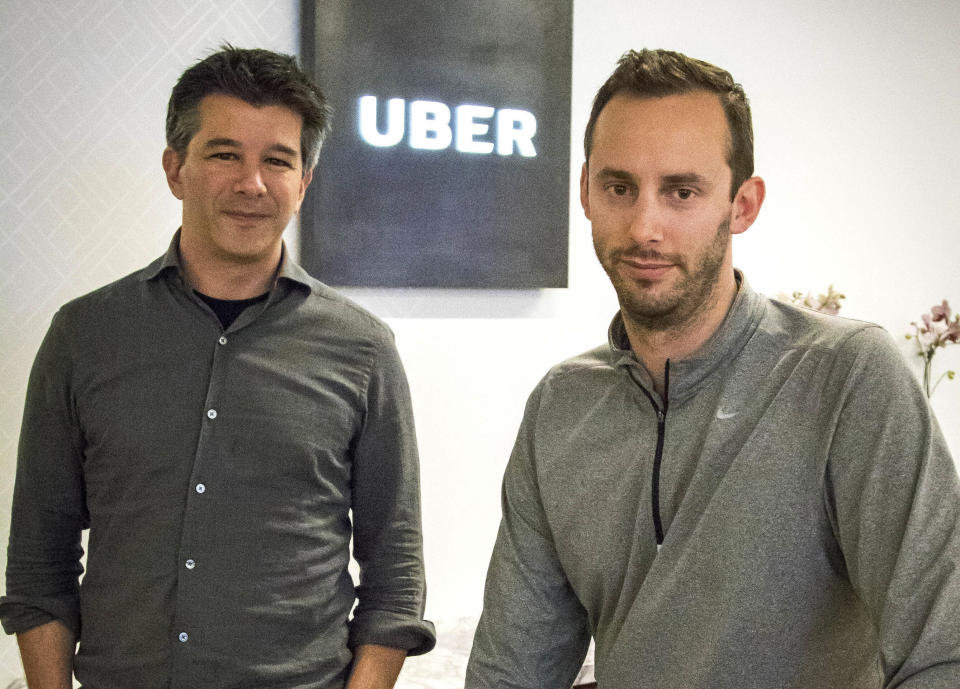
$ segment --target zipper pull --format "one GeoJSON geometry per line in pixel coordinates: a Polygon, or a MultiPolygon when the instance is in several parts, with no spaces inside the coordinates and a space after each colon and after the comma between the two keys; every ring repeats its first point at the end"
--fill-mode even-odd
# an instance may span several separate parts
{"type": "Polygon", "coordinates": [[[664,420],[665,416],[663,410],[658,408],[657,411],[657,417],[659,422],[662,423],[664,420]]]}

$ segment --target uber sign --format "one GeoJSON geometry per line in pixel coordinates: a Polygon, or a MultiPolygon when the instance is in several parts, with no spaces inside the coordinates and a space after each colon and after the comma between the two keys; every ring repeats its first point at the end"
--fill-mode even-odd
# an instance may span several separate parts
{"type": "Polygon", "coordinates": [[[499,288],[566,287],[568,233],[572,0],[410,0],[391,4],[387,13],[381,0],[303,0],[303,64],[313,73],[335,111],[332,132],[325,143],[302,212],[301,259],[307,269],[329,285],[348,286],[499,288]]]}
{"type": "MultiPolygon", "coordinates": [[[[448,147],[453,139],[451,127],[451,108],[440,102],[417,100],[410,104],[410,130],[409,145],[414,148],[438,150],[448,147]]],[[[371,145],[384,147],[396,145],[404,136],[404,100],[399,98],[390,99],[387,104],[387,123],[385,132],[381,133],[377,123],[377,97],[368,95],[359,98],[359,127],[361,138],[371,145]]],[[[536,131],[536,117],[526,110],[502,109],[496,112],[496,152],[501,155],[510,155],[515,152],[528,157],[537,155],[532,141],[536,131]]],[[[495,111],[493,107],[464,104],[456,107],[456,149],[461,152],[486,154],[494,152],[494,143],[476,139],[488,133],[490,126],[482,121],[494,117],[495,111]]]]}

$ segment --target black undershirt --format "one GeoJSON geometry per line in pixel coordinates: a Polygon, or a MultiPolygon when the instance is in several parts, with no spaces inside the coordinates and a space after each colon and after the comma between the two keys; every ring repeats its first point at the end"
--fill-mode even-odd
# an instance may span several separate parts
{"type": "Polygon", "coordinates": [[[237,300],[230,300],[214,298],[201,293],[195,290],[195,294],[210,306],[220,321],[225,331],[230,325],[246,308],[262,301],[268,296],[268,292],[252,298],[237,300]]]}

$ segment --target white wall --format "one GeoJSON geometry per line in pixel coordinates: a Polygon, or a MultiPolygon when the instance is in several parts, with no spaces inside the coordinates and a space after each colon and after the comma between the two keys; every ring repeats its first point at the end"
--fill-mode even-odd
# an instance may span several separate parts
{"type": "MultiPolygon", "coordinates": [[[[350,295],[386,318],[393,328],[412,383],[421,447],[430,617],[441,619],[476,614],[498,518],[500,478],[528,391],[551,363],[601,342],[617,303],[593,256],[588,227],[576,200],[581,135],[593,93],[625,49],[644,46],[673,48],[727,67],[744,85],[754,107],[758,173],[766,178],[769,195],[758,223],[735,241],[735,261],[755,287],[769,294],[796,289],[820,291],[832,282],[848,295],[843,314],[880,323],[899,338],[909,322],[946,296],[960,308],[957,225],[960,214],[960,50],[956,46],[960,4],[948,0],[911,3],[809,0],[683,4],[621,0],[575,3],[570,288],[535,292],[349,290],[350,295]]],[[[5,545],[19,422],[28,368],[53,311],[64,301],[137,268],[162,251],[178,221],[178,206],[166,189],[159,162],[166,97],[181,69],[223,40],[296,52],[298,1],[69,2],[49,0],[23,4],[0,0],[0,344],[0,541],[5,545]]],[[[960,384],[959,380],[945,383],[932,400],[955,455],[960,455],[960,384]]],[[[0,681],[19,672],[13,643],[0,641],[0,681]]],[[[938,363],[960,370],[960,346],[937,355],[938,363]]]]}

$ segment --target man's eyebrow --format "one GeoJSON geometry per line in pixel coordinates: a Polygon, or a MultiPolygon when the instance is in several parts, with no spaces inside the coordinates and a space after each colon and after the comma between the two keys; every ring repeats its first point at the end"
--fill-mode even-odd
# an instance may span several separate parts
{"type": "MultiPolygon", "coordinates": [[[[714,183],[708,178],[698,173],[692,172],[685,172],[665,175],[660,178],[661,185],[666,186],[679,186],[692,185],[702,187],[711,187],[714,183]]],[[[623,180],[628,181],[633,179],[634,177],[630,172],[612,167],[605,167],[600,169],[595,173],[594,178],[601,180],[623,180]]]]}
{"type": "Polygon", "coordinates": [[[595,173],[594,177],[600,179],[631,179],[633,176],[627,171],[609,167],[603,167],[595,173]]]}
{"type": "Polygon", "coordinates": [[[705,177],[697,173],[691,172],[666,175],[662,177],[662,182],[667,185],[689,185],[712,186],[712,182],[705,177]]]}
{"type": "MultiPolygon", "coordinates": [[[[217,137],[204,142],[203,147],[207,149],[221,147],[241,148],[242,144],[238,141],[227,137],[217,137]]],[[[270,146],[267,150],[288,155],[292,157],[297,157],[300,153],[285,144],[277,143],[270,146]]]]}
{"type": "Polygon", "coordinates": [[[286,154],[292,157],[296,157],[299,156],[299,151],[293,149],[283,144],[278,143],[273,145],[267,150],[286,154]]]}
{"type": "Polygon", "coordinates": [[[242,146],[239,141],[233,139],[222,137],[207,140],[203,145],[204,148],[212,148],[224,146],[238,148],[242,146]]]}

